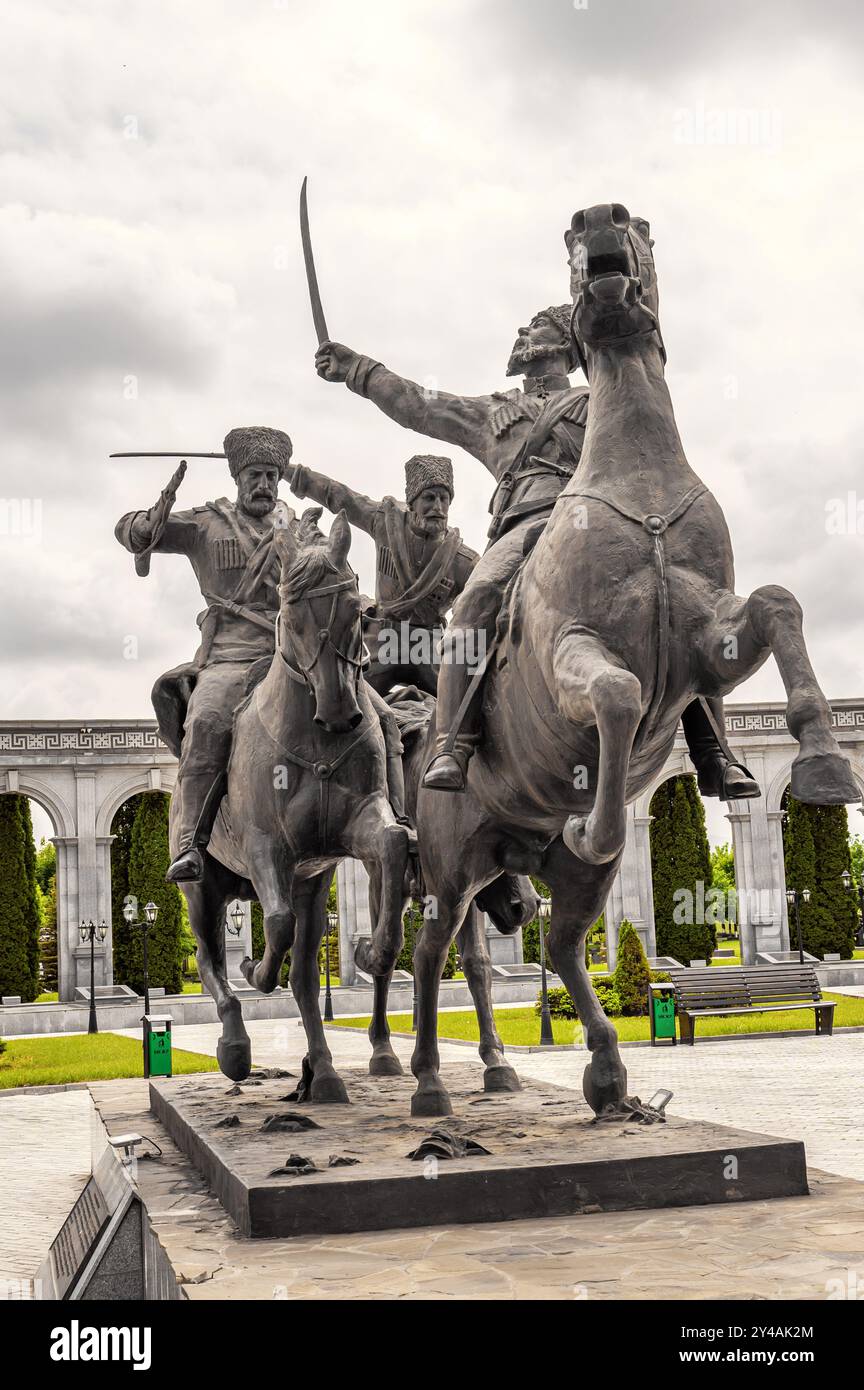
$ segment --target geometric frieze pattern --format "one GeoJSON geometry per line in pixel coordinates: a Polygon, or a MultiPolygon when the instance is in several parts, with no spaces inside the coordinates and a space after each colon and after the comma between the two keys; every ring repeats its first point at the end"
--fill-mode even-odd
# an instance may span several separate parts
{"type": "Polygon", "coordinates": [[[167,750],[158,735],[154,721],[152,727],[142,728],[90,725],[83,725],[78,729],[65,727],[23,728],[8,724],[0,724],[0,753],[81,754],[105,752],[117,754],[167,750]]]}

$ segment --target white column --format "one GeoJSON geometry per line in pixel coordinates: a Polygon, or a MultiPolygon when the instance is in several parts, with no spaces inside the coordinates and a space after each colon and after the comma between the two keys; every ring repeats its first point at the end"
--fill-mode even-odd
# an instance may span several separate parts
{"type": "Polygon", "coordinates": [[[650,850],[650,816],[637,816],[634,803],[627,808],[627,832],[624,852],[620,866],[612,885],[605,909],[606,936],[608,969],[613,970],[616,962],[618,934],[623,920],[630,919],[637,932],[648,957],[657,955],[650,850]]]}
{"type": "Polygon", "coordinates": [[[336,881],[339,925],[340,980],[343,985],[356,983],[357,977],[354,959],[354,951],[359,938],[372,936],[372,926],[369,902],[369,877],[362,863],[353,859],[343,859],[337,867],[336,881]]]}
{"type": "Polygon", "coordinates": [[[786,912],[782,838],[782,815],[780,811],[768,812],[763,801],[766,784],[763,753],[750,751],[748,765],[763,789],[763,798],[739,803],[736,810],[727,812],[732,833],[739,926],[743,965],[755,964],[757,952],[775,952],[788,950],[789,936],[786,912]]]}

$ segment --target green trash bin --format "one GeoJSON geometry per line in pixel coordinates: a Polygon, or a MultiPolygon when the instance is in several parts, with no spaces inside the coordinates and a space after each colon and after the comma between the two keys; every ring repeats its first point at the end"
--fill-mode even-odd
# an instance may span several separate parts
{"type": "Polygon", "coordinates": [[[676,1046],[675,1006],[673,986],[669,983],[649,984],[648,993],[648,1000],[651,1044],[655,1046],[658,1040],[669,1041],[676,1046]]]}
{"type": "Polygon", "coordinates": [[[143,1015],[144,1035],[144,1077],[159,1076],[172,1077],[172,1046],[171,1035],[172,1019],[170,1015],[143,1015]]]}

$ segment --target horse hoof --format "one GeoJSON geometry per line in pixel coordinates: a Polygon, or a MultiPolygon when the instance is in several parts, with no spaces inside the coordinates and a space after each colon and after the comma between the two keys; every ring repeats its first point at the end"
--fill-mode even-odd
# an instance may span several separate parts
{"type": "Polygon", "coordinates": [[[221,1072],[230,1079],[236,1082],[241,1082],[247,1078],[251,1070],[251,1042],[247,1039],[227,1042],[220,1039],[217,1045],[217,1059],[221,1072]]]}
{"type": "Polygon", "coordinates": [[[321,1104],[350,1104],[345,1084],[335,1072],[314,1077],[310,1089],[309,1099],[312,1103],[321,1104]]]}
{"type": "Polygon", "coordinates": [[[518,1076],[513,1068],[505,1064],[487,1067],[484,1074],[484,1092],[517,1092],[521,1090],[521,1084],[518,1076]]]}
{"type": "Polygon", "coordinates": [[[790,789],[793,797],[803,803],[817,805],[844,805],[861,800],[862,793],[856,782],[847,759],[841,753],[828,753],[795,759],[791,769],[790,789]]]}
{"type": "Polygon", "coordinates": [[[404,1070],[397,1056],[392,1051],[373,1053],[369,1063],[369,1075],[374,1076],[399,1076],[404,1074],[404,1070]]]}
{"type": "Polygon", "coordinates": [[[583,1074],[583,1093],[587,1102],[597,1116],[612,1106],[618,1107],[627,1095],[627,1073],[622,1065],[603,1068],[607,1079],[601,1079],[598,1075],[593,1063],[588,1063],[583,1074]]]}
{"type": "Polygon", "coordinates": [[[248,957],[244,957],[240,963],[240,969],[241,973],[248,983],[254,987],[254,975],[258,962],[248,957]]]}
{"type": "Polygon", "coordinates": [[[452,1107],[448,1093],[443,1086],[420,1088],[413,1094],[411,1101],[411,1116],[417,1118],[447,1116],[452,1114],[452,1107]]]}
{"type": "Polygon", "coordinates": [[[624,838],[616,837],[613,844],[598,844],[590,823],[590,817],[570,816],[567,821],[562,832],[562,838],[566,847],[577,857],[587,864],[600,865],[611,862],[620,852],[624,844],[624,838]]]}

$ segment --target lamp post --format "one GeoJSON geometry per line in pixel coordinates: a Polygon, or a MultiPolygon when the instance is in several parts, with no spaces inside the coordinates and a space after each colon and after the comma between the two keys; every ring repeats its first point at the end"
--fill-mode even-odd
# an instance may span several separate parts
{"type": "Polygon", "coordinates": [[[238,899],[227,918],[226,924],[228,931],[234,936],[239,937],[243,927],[244,921],[244,916],[243,909],[238,899]]]}
{"type": "Polygon", "coordinates": [[[794,912],[799,954],[799,964],[804,964],[803,942],[801,928],[799,906],[800,901],[809,903],[811,895],[809,888],[804,888],[803,890],[787,889],[786,896],[788,904],[794,907],[794,912]]]}
{"type": "MultiPolygon", "coordinates": [[[[864,872],[854,887],[857,892],[858,906],[862,917],[856,931],[856,945],[864,944],[864,872]]],[[[853,892],[853,884],[852,878],[848,870],[844,870],[841,876],[843,881],[844,889],[848,892],[853,892]]]]}
{"type": "Polygon", "coordinates": [[[79,928],[79,932],[82,945],[89,940],[90,944],[90,992],[88,1034],[98,1034],[98,1027],[95,1000],[95,940],[98,933],[100,943],[104,943],[107,933],[107,926],[104,919],[98,928],[91,919],[88,923],[82,921],[79,928]]]}
{"type": "Polygon", "coordinates": [[[327,911],[327,927],[325,939],[325,1001],[323,1018],[325,1022],[332,1022],[334,1018],[331,987],[330,958],[330,941],[331,931],[338,930],[338,913],[334,911],[327,911]]]}
{"type": "Polygon", "coordinates": [[[144,906],[144,920],[138,920],[136,916],[136,902],[128,902],[123,909],[123,917],[130,926],[140,928],[142,933],[143,976],[145,1009],[145,1014],[150,1014],[149,981],[148,954],[148,935],[158,916],[159,909],[154,902],[150,901],[144,906]]]}
{"type": "Polygon", "coordinates": [[[539,936],[541,979],[541,1020],[540,1045],[554,1045],[554,1038],[548,1000],[545,942],[545,933],[546,925],[550,919],[552,906],[550,898],[542,898],[539,905],[539,936]]]}

